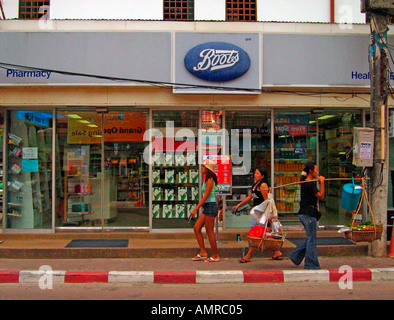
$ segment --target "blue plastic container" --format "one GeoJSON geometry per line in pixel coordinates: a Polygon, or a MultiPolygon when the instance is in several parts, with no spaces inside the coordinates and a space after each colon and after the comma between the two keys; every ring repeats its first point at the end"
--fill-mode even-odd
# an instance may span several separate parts
{"type": "Polygon", "coordinates": [[[344,185],[343,187],[341,199],[341,207],[347,210],[353,211],[357,209],[358,203],[359,203],[362,191],[362,186],[354,184],[354,177],[353,179],[353,183],[349,183],[344,185]]]}

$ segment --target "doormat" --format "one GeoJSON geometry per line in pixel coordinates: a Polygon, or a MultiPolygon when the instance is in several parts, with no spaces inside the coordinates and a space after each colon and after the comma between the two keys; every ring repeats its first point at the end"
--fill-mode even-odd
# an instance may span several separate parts
{"type": "Polygon", "coordinates": [[[103,248],[120,247],[128,247],[128,239],[106,240],[108,239],[75,239],[77,240],[73,240],[69,243],[68,243],[66,247],[71,248],[84,248],[82,247],[96,248],[105,247],[103,248]]]}
{"type": "MultiPolygon", "coordinates": [[[[355,245],[355,243],[354,242],[343,237],[317,237],[317,245],[355,245]]],[[[302,242],[306,238],[287,238],[287,240],[291,242],[296,245],[297,245],[302,242]]]]}

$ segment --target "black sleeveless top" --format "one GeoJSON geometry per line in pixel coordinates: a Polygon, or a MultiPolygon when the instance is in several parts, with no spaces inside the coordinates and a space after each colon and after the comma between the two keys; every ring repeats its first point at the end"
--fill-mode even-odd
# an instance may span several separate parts
{"type": "Polygon", "coordinates": [[[254,184],[252,188],[251,188],[253,203],[253,207],[258,205],[265,201],[265,200],[261,192],[260,188],[262,183],[264,183],[264,181],[260,181],[260,182],[254,184]]]}

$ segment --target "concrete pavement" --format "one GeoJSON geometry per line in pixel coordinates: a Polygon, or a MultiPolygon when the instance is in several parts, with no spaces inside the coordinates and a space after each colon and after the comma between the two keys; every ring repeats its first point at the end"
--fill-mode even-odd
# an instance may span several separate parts
{"type": "MultiPolygon", "coordinates": [[[[296,246],[290,239],[303,236],[303,232],[295,231],[289,233],[282,249],[284,260],[274,261],[268,259],[273,253],[256,251],[251,263],[242,264],[237,261],[247,248],[246,232],[229,231],[220,233],[218,246],[221,257],[221,262],[208,263],[201,261],[195,262],[190,259],[199,251],[193,234],[100,233],[22,235],[0,234],[0,240],[5,240],[0,246],[0,283],[22,283],[37,282],[49,275],[54,282],[63,283],[98,282],[111,283],[115,282],[122,283],[140,282],[157,283],[215,283],[240,282],[245,283],[318,281],[322,282],[339,281],[343,277],[351,276],[354,281],[394,280],[394,259],[388,257],[378,258],[367,256],[368,243],[359,243],[352,245],[323,245],[318,247],[321,270],[303,270],[303,264],[295,266],[286,256],[296,246]],[[96,239],[129,239],[128,247],[124,248],[66,248],[71,239],[96,239]],[[240,232],[242,241],[234,241],[240,232]]],[[[338,232],[319,231],[318,237],[338,237],[338,232]]]]}
{"type": "Polygon", "coordinates": [[[122,283],[148,282],[153,283],[226,283],[293,282],[318,281],[322,282],[339,281],[342,276],[352,276],[353,281],[394,280],[394,258],[375,258],[366,256],[340,257],[319,257],[322,270],[304,270],[302,266],[294,266],[287,257],[280,261],[271,261],[258,255],[250,263],[242,264],[235,258],[222,258],[222,261],[213,263],[195,262],[190,259],[176,258],[116,259],[5,259],[0,260],[0,283],[23,283],[36,282],[48,275],[53,275],[53,281],[57,283],[117,282],[122,283]]]}

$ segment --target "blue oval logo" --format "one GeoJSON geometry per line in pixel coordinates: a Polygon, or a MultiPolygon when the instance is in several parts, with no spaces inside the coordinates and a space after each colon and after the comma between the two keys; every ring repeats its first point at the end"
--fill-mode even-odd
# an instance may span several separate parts
{"type": "Polygon", "coordinates": [[[245,74],[249,70],[251,63],[249,55],[241,48],[232,44],[224,42],[209,42],[198,45],[190,50],[185,56],[184,63],[188,71],[198,78],[209,81],[222,82],[233,80],[238,78],[245,74]]]}

